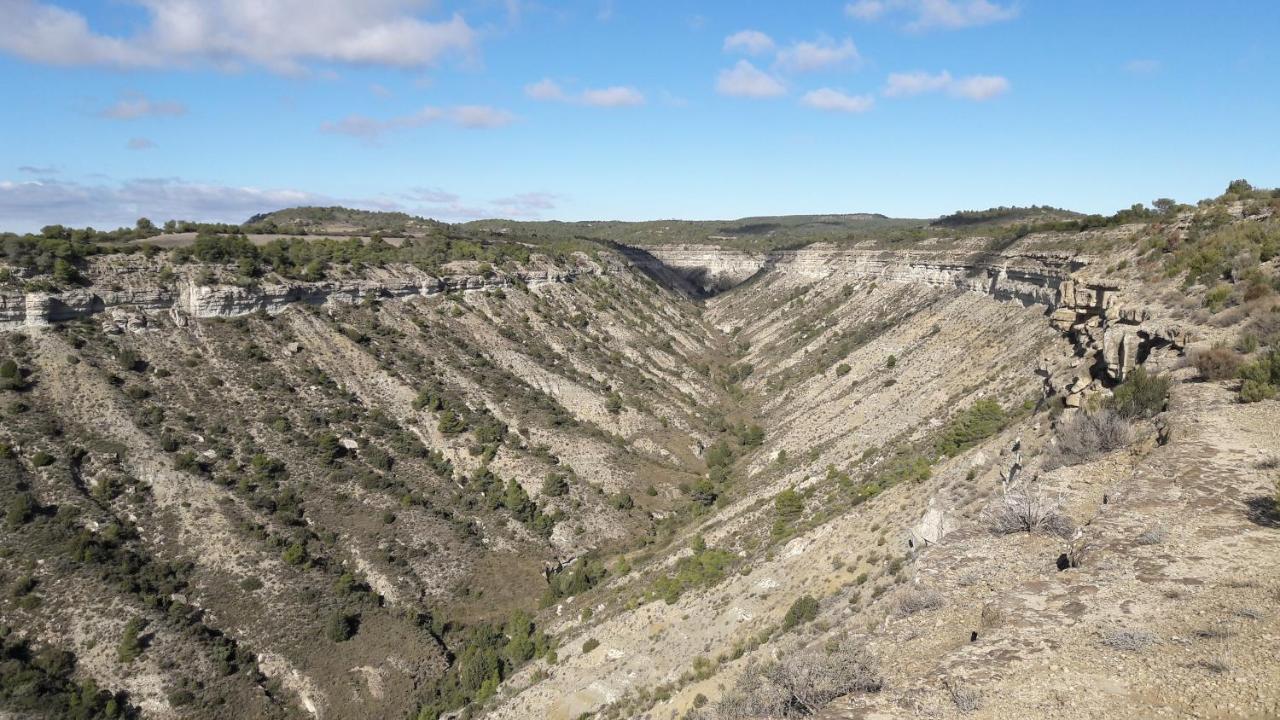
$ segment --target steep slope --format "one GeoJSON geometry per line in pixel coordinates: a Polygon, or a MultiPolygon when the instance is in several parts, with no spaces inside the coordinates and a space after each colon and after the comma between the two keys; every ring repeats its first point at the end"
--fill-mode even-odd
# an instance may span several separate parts
{"type": "Polygon", "coordinates": [[[1274,579],[1254,573],[1277,558],[1275,486],[1279,328],[1275,203],[1222,200],[1131,223],[1129,214],[1067,230],[818,243],[792,248],[656,241],[635,246],[456,238],[392,244],[358,240],[254,244],[248,238],[202,235],[188,249],[90,254],[59,278],[16,267],[0,284],[0,499],[7,510],[0,554],[6,691],[34,671],[58,679],[1,706],[30,714],[81,697],[146,717],[701,717],[1116,716],[1186,712],[1208,717],[1265,717],[1276,712],[1274,579]]]}

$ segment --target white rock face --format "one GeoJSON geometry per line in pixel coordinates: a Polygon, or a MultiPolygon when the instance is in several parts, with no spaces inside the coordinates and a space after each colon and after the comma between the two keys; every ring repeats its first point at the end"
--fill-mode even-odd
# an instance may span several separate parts
{"type": "Polygon", "coordinates": [[[511,287],[517,283],[532,287],[553,283],[571,282],[580,275],[603,273],[604,269],[578,271],[537,271],[488,276],[460,275],[437,277],[418,272],[406,278],[384,281],[331,281],[308,283],[263,284],[244,287],[225,285],[202,285],[189,280],[173,286],[111,290],[93,288],[55,293],[0,293],[0,332],[44,326],[106,312],[124,317],[141,312],[169,310],[176,324],[184,324],[185,318],[229,318],[261,311],[276,315],[292,304],[358,303],[369,298],[392,299],[511,287]]]}

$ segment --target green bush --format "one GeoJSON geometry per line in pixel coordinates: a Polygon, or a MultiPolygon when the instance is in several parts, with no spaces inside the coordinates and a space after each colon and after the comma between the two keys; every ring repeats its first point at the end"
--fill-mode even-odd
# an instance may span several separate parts
{"type": "Polygon", "coordinates": [[[144,646],[140,633],[144,626],[142,620],[138,618],[133,618],[128,621],[121,639],[117,647],[117,654],[120,661],[126,664],[130,663],[143,652],[144,646]]]}
{"type": "Polygon", "coordinates": [[[848,374],[851,370],[851,366],[846,363],[841,363],[835,368],[835,373],[836,377],[842,377],[848,374]]]}
{"type": "Polygon", "coordinates": [[[356,634],[359,623],[359,616],[342,611],[337,611],[329,615],[325,624],[325,635],[331,642],[338,643],[347,641],[356,634]]]}
{"type": "Polygon", "coordinates": [[[582,645],[581,649],[583,654],[588,654],[599,646],[599,641],[594,638],[588,638],[582,645]]]}
{"type": "Polygon", "coordinates": [[[438,424],[438,430],[445,435],[462,433],[466,430],[466,425],[465,420],[453,410],[447,409],[440,412],[438,424]]]}
{"type": "Polygon", "coordinates": [[[619,510],[624,511],[632,509],[634,505],[633,497],[623,491],[612,496],[610,500],[611,506],[619,510]]]}
{"type": "Polygon", "coordinates": [[[1242,382],[1240,390],[1240,401],[1247,403],[1257,402],[1275,397],[1280,386],[1280,350],[1271,350],[1253,362],[1240,367],[1238,374],[1242,382]]]}
{"type": "Polygon", "coordinates": [[[819,601],[810,595],[804,595],[794,601],[785,615],[782,626],[783,630],[789,630],[799,625],[816,619],[819,611],[819,601]]]}
{"type": "Polygon", "coordinates": [[[936,449],[940,454],[952,457],[961,453],[1002,430],[1008,421],[1008,415],[996,400],[984,397],[958,414],[947,426],[936,444],[936,449]]]}
{"type": "Polygon", "coordinates": [[[550,497],[559,497],[564,495],[569,491],[568,475],[556,472],[547,475],[542,486],[542,495],[550,497]]]}
{"type": "Polygon", "coordinates": [[[1149,375],[1145,369],[1139,366],[1134,369],[1126,380],[1115,388],[1110,403],[1111,408],[1124,418],[1150,417],[1164,410],[1167,403],[1171,382],[1167,377],[1149,375]]]}
{"type": "Polygon", "coordinates": [[[716,584],[723,578],[728,567],[735,557],[731,552],[707,547],[701,536],[696,536],[692,544],[694,554],[680,559],[677,563],[674,573],[659,578],[653,583],[652,593],[669,604],[674,604],[682,593],[689,589],[716,584]]]}
{"type": "Polygon", "coordinates": [[[56,458],[44,451],[37,451],[31,458],[32,465],[38,468],[45,467],[54,463],[56,458]]]}
{"type": "Polygon", "coordinates": [[[775,508],[778,520],[788,523],[792,522],[800,517],[804,510],[804,501],[800,494],[793,488],[789,488],[779,493],[775,498],[775,508]]]}
{"type": "Polygon", "coordinates": [[[282,559],[288,564],[294,566],[300,566],[307,562],[308,558],[308,554],[305,544],[298,542],[294,542],[285,549],[282,554],[282,559]]]}
{"type": "Polygon", "coordinates": [[[606,410],[610,413],[615,415],[620,414],[623,408],[623,401],[620,395],[616,393],[610,393],[606,400],[606,410]]]}

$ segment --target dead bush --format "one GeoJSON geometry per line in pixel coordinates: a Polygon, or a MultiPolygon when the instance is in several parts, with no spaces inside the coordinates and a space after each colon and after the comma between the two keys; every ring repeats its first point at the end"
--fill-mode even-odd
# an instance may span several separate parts
{"type": "Polygon", "coordinates": [[[1068,537],[1075,528],[1070,519],[1060,512],[1061,501],[1046,498],[1034,481],[1020,488],[1006,492],[987,513],[987,527],[992,533],[1000,535],[1021,532],[1040,533],[1068,537]]]}
{"type": "Polygon", "coordinates": [[[1155,525],[1147,529],[1138,536],[1136,540],[1137,544],[1142,545],[1153,545],[1162,544],[1168,536],[1168,530],[1162,525],[1155,525]]]}
{"type": "Polygon", "coordinates": [[[855,692],[877,692],[883,685],[876,662],[862,644],[851,639],[845,639],[833,647],[813,652],[798,652],[777,663],[752,663],[745,668],[735,685],[716,706],[714,716],[720,720],[748,720],[756,718],[794,718],[811,716],[834,699],[855,692]]]}
{"type": "Polygon", "coordinates": [[[963,683],[947,682],[945,685],[957,709],[963,713],[977,712],[981,705],[981,692],[963,683]]]}
{"type": "Polygon", "coordinates": [[[1113,628],[1103,631],[1101,639],[1101,643],[1105,646],[1113,649],[1130,652],[1142,652],[1158,641],[1158,636],[1146,630],[1131,628],[1113,628]]]}
{"type": "Polygon", "coordinates": [[[938,608],[942,606],[943,600],[942,594],[932,588],[918,587],[910,587],[899,593],[895,600],[894,609],[896,614],[901,617],[909,616],[919,612],[938,608]]]}
{"type": "Polygon", "coordinates": [[[1220,346],[1209,349],[1198,351],[1192,355],[1192,362],[1198,370],[1201,378],[1213,381],[1235,378],[1243,361],[1241,356],[1234,350],[1220,346]]]}
{"type": "Polygon", "coordinates": [[[1045,469],[1050,470],[1059,467],[1079,464],[1098,456],[1127,446],[1132,440],[1133,432],[1131,422],[1110,409],[1090,412],[1078,412],[1059,428],[1056,445],[1044,462],[1045,469]]]}

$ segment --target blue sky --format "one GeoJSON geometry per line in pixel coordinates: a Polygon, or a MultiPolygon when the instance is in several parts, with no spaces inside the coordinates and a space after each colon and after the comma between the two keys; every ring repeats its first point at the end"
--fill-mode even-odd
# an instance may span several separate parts
{"type": "Polygon", "coordinates": [[[729,218],[765,214],[871,212],[918,217],[1001,204],[1050,204],[1099,213],[1166,195],[1186,201],[1217,194],[1233,177],[1280,185],[1279,2],[908,0],[768,2],[474,0],[467,2],[404,0],[0,0],[0,229],[28,230],[53,222],[104,227],[130,223],[138,216],[240,221],[250,214],[295,204],[336,203],[419,213],[450,221],[486,217],[577,219],[729,218]]]}

